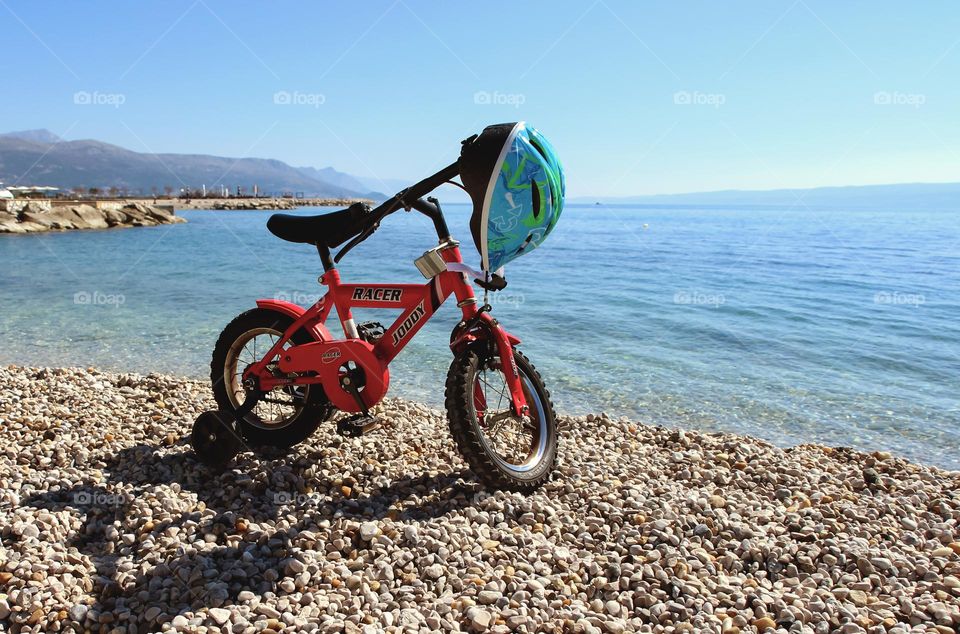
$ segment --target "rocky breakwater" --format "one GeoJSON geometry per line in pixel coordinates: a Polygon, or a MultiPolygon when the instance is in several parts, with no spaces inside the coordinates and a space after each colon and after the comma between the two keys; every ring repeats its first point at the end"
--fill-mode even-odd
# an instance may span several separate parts
{"type": "Polygon", "coordinates": [[[372,202],[367,200],[326,198],[304,198],[300,199],[288,198],[234,198],[204,199],[179,200],[175,202],[177,207],[183,209],[218,210],[290,210],[308,206],[335,206],[346,207],[356,202],[372,202]]]}
{"type": "Polygon", "coordinates": [[[107,208],[101,208],[86,204],[52,206],[45,204],[31,202],[13,211],[0,210],[0,233],[30,233],[52,231],[151,226],[186,222],[183,218],[176,216],[172,208],[136,203],[129,203],[122,206],[107,208]]]}
{"type": "Polygon", "coordinates": [[[562,418],[561,460],[555,477],[533,496],[486,490],[479,486],[454,448],[442,412],[392,397],[376,408],[387,427],[358,439],[342,439],[327,422],[309,440],[288,451],[245,451],[225,473],[210,473],[194,460],[188,441],[192,418],[210,405],[209,384],[162,375],[134,376],[88,370],[0,367],[0,632],[210,632],[243,634],[313,632],[572,632],[880,634],[955,633],[960,625],[960,474],[911,463],[884,452],[867,453],[809,445],[785,449],[745,436],[666,429],[601,415],[562,418]]]}

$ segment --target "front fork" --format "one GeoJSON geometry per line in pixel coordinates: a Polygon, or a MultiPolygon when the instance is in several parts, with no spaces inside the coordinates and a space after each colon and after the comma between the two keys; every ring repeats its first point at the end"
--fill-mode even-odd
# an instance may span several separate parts
{"type": "MultiPolygon", "coordinates": [[[[487,339],[492,339],[501,362],[501,368],[511,395],[511,405],[514,414],[520,417],[529,415],[529,409],[523,389],[523,385],[515,359],[513,346],[520,341],[509,334],[487,310],[481,310],[473,319],[478,320],[487,339]]],[[[480,339],[479,333],[475,330],[469,328],[469,321],[464,326],[463,331],[458,337],[456,331],[451,346],[456,349],[480,339]]],[[[474,397],[483,399],[482,392],[474,397]]]]}

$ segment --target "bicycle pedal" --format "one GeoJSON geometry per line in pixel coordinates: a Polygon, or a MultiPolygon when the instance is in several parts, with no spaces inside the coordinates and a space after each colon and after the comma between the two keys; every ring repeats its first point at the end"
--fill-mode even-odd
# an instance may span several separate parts
{"type": "Polygon", "coordinates": [[[368,432],[380,426],[380,420],[374,417],[362,414],[358,414],[353,416],[339,420],[337,423],[337,433],[342,436],[354,438],[359,437],[368,432]]]}

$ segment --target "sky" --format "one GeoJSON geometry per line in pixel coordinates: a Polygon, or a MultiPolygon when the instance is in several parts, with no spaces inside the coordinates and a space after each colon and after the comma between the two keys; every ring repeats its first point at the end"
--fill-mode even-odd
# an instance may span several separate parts
{"type": "Polygon", "coordinates": [[[294,165],[328,166],[360,176],[416,180],[455,160],[462,139],[492,123],[525,120],[550,138],[565,166],[570,196],[619,196],[697,191],[960,180],[960,3],[828,2],[805,0],[654,2],[621,1],[445,2],[378,0],[359,3],[231,2],[197,0],[154,2],[36,2],[0,0],[0,72],[9,89],[0,103],[0,131],[47,128],[69,140],[92,138],[137,150],[277,158],[294,165]]]}

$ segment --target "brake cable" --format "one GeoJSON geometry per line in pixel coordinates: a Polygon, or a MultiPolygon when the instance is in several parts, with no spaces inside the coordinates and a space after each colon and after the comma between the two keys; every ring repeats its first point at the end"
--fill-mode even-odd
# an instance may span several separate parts
{"type": "Polygon", "coordinates": [[[334,263],[339,263],[342,258],[352,249],[367,239],[376,231],[379,226],[379,220],[365,229],[348,243],[345,247],[338,252],[334,259],[334,263]]]}

